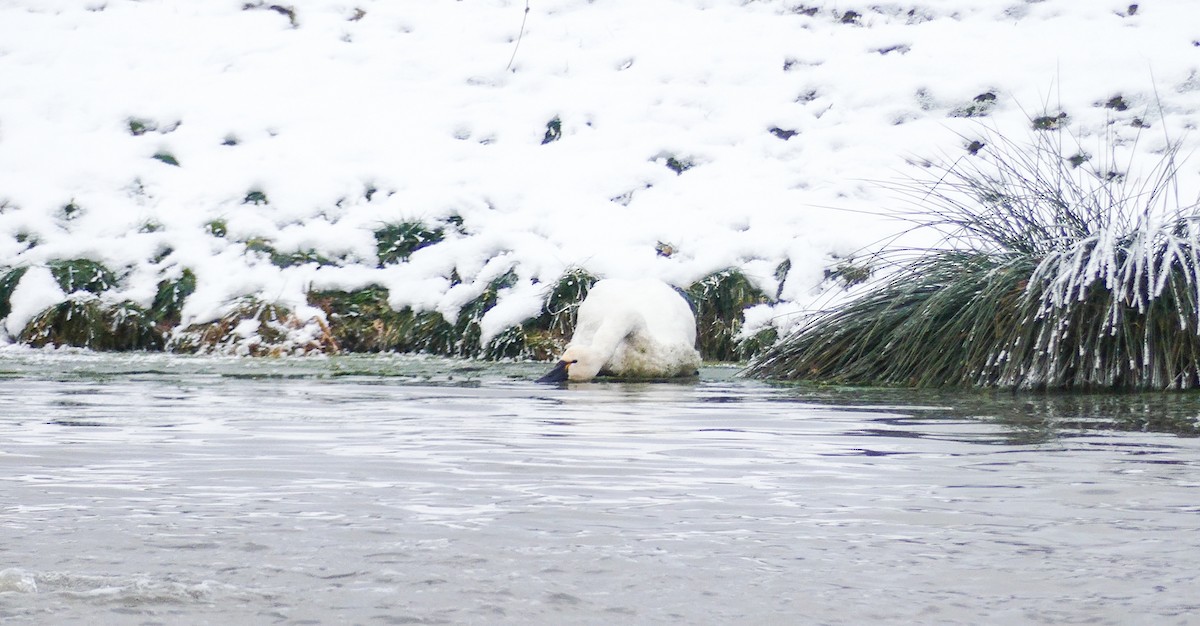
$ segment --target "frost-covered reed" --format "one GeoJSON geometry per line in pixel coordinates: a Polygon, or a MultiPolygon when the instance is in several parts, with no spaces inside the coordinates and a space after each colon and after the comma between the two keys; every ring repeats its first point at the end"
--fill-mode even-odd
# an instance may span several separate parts
{"type": "Polygon", "coordinates": [[[1061,133],[1041,131],[1027,144],[1017,144],[993,131],[973,147],[972,154],[933,170],[932,179],[901,184],[896,188],[918,207],[904,218],[946,234],[940,245],[916,251],[884,250],[876,262],[892,269],[862,296],[813,318],[751,363],[750,373],[758,376],[844,383],[925,386],[977,386],[1029,389],[1179,389],[1200,386],[1200,213],[1196,202],[1180,200],[1178,149],[1169,143],[1156,165],[1140,175],[1129,174],[1131,163],[1117,163],[1118,145],[1109,144],[1106,157],[1096,162],[1082,152],[1067,157],[1061,133]]]}

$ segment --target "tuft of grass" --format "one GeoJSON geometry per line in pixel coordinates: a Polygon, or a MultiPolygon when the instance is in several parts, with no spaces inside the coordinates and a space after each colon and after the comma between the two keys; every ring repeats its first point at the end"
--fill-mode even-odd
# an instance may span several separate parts
{"type": "Polygon", "coordinates": [[[64,221],[72,221],[77,219],[82,216],[85,212],[83,208],[73,200],[62,206],[59,211],[59,218],[64,221]]]}
{"type": "Polygon", "coordinates": [[[228,229],[227,222],[222,219],[215,219],[205,223],[205,230],[211,235],[215,237],[222,238],[226,237],[228,233],[228,229]]]}
{"type": "Polygon", "coordinates": [[[286,5],[264,2],[260,0],[256,2],[245,2],[242,7],[243,10],[268,10],[280,14],[288,19],[290,27],[294,29],[299,27],[299,24],[295,7],[286,5]]]}
{"type": "Polygon", "coordinates": [[[30,249],[39,245],[40,245],[40,240],[36,234],[23,230],[16,233],[14,239],[17,243],[25,245],[26,249],[30,249]]]}
{"type": "Polygon", "coordinates": [[[178,278],[163,280],[158,283],[155,297],[148,313],[150,318],[158,327],[163,332],[179,324],[183,307],[187,298],[196,290],[196,277],[190,269],[184,269],[178,278]]]}
{"type": "Polygon", "coordinates": [[[322,266],[335,265],[334,261],[311,249],[286,252],[273,251],[269,256],[271,263],[276,266],[282,268],[304,265],[312,263],[322,266]]]}
{"type": "Polygon", "coordinates": [[[1069,121],[1068,113],[1060,112],[1055,115],[1048,114],[1036,117],[1031,121],[1033,129],[1045,131],[1050,130],[1058,130],[1063,128],[1069,121]]]}
{"type": "Polygon", "coordinates": [[[422,222],[409,221],[386,225],[374,231],[377,247],[377,254],[380,266],[397,263],[407,260],[414,252],[422,248],[438,243],[444,239],[445,234],[442,228],[428,228],[422,222]]]}
{"type": "Polygon", "coordinates": [[[686,292],[695,306],[698,330],[698,349],[705,360],[733,361],[744,360],[748,355],[738,338],[744,319],[744,310],[749,307],[767,302],[769,298],[739,270],[731,268],[710,274],[689,286],[686,292]]]}
{"type": "Polygon", "coordinates": [[[244,242],[247,252],[259,254],[266,257],[273,266],[284,268],[314,263],[320,265],[333,265],[335,262],[312,249],[282,252],[268,239],[257,237],[252,237],[244,242]]]}
{"type": "Polygon", "coordinates": [[[0,319],[6,318],[11,312],[11,297],[13,292],[26,272],[28,268],[24,267],[8,268],[0,271],[0,319]]]}
{"type": "Polygon", "coordinates": [[[493,353],[515,358],[525,358],[544,361],[555,358],[564,350],[574,331],[579,306],[586,297],[592,286],[598,281],[598,277],[581,268],[575,267],[567,270],[547,289],[543,306],[540,315],[517,328],[510,329],[493,340],[490,349],[493,353]]]}
{"type": "Polygon", "coordinates": [[[544,145],[561,139],[562,135],[562,121],[557,115],[546,124],[546,131],[541,143],[544,145]]]}
{"type": "Polygon", "coordinates": [[[437,312],[415,312],[408,308],[396,311],[388,303],[388,291],[381,287],[374,286],[350,292],[336,290],[309,292],[309,304],[319,308],[326,313],[330,333],[341,349],[348,352],[421,352],[437,354],[451,354],[456,341],[453,327],[437,312]]]}
{"type": "Polygon", "coordinates": [[[808,326],[767,350],[752,363],[750,373],[777,378],[814,380],[837,384],[894,384],[918,387],[969,384],[988,367],[990,342],[1014,330],[1019,319],[1002,307],[1021,297],[1031,266],[1020,264],[1021,256],[998,260],[987,254],[949,251],[918,260],[878,288],[840,308],[814,318],[808,326]]]}
{"type": "Polygon", "coordinates": [[[147,133],[157,130],[157,124],[152,120],[144,118],[128,118],[126,122],[129,133],[134,136],[141,136],[147,133]]]}
{"type": "Polygon", "coordinates": [[[869,263],[857,263],[854,258],[839,258],[835,257],[837,261],[836,265],[826,268],[823,273],[824,280],[837,281],[844,287],[850,287],[867,282],[871,278],[873,271],[869,263]]]}
{"type": "Polygon", "coordinates": [[[175,131],[181,124],[182,122],[178,120],[165,125],[160,125],[155,119],[140,117],[131,117],[126,119],[126,127],[131,136],[142,136],[148,133],[154,132],[162,134],[168,134],[175,131]]]}
{"type": "Polygon", "coordinates": [[[910,254],[900,251],[879,255],[894,270],[872,290],[834,310],[818,314],[750,364],[750,375],[854,384],[924,386],[974,386],[1025,389],[1182,389],[1200,386],[1200,205],[1180,202],[1175,181],[1179,170],[1174,146],[1144,178],[1134,179],[1106,164],[1088,169],[1072,162],[1059,137],[1038,132],[1029,145],[1018,145],[994,132],[977,158],[961,159],[935,172],[931,179],[899,187],[920,204],[918,226],[945,232],[944,245],[910,254]]]}
{"type": "Polygon", "coordinates": [[[340,348],[348,352],[380,352],[392,350],[398,342],[395,317],[396,313],[387,303],[388,291],[375,286],[351,292],[339,290],[313,291],[308,294],[308,304],[320,308],[326,315],[330,331],[340,348]]]}
{"type": "Polygon", "coordinates": [[[246,195],[243,200],[243,204],[264,205],[269,204],[269,199],[264,191],[256,189],[251,189],[246,195]]]}
{"type": "Polygon", "coordinates": [[[177,167],[181,166],[176,157],[172,153],[165,151],[158,151],[151,157],[165,164],[177,167]]]}
{"type": "Polygon", "coordinates": [[[566,270],[548,290],[542,314],[539,320],[539,326],[560,337],[567,338],[572,333],[576,323],[579,306],[587,296],[591,288],[600,278],[584,269],[576,267],[566,270]]]}
{"type": "Polygon", "coordinates": [[[676,155],[668,155],[663,157],[661,162],[669,169],[679,175],[695,166],[695,162],[689,159],[680,157],[676,155]]]}
{"type": "Polygon", "coordinates": [[[97,295],[85,292],[77,292],[64,301],[43,311],[28,323],[18,336],[18,340],[35,347],[54,346],[71,346],[103,351],[159,350],[163,345],[163,337],[144,309],[128,301],[116,304],[103,303],[97,295]]]}
{"type": "Polygon", "coordinates": [[[799,131],[792,129],[786,129],[778,127],[772,127],[768,129],[771,134],[780,139],[786,141],[799,134],[799,131]]]}
{"type": "Polygon", "coordinates": [[[955,109],[950,112],[950,117],[983,117],[988,115],[994,108],[997,102],[997,95],[993,92],[989,91],[975,96],[970,103],[955,109]]]}
{"type": "Polygon", "coordinates": [[[49,269],[63,291],[68,294],[80,291],[85,291],[98,295],[118,285],[118,280],[115,274],[101,263],[87,259],[74,259],[70,260],[57,260],[49,263],[49,269]]]}
{"type": "Polygon", "coordinates": [[[454,343],[451,352],[452,356],[469,357],[483,356],[487,358],[494,359],[520,356],[511,352],[511,347],[518,342],[506,341],[507,348],[491,346],[496,343],[495,339],[487,345],[482,344],[482,331],[480,323],[484,315],[497,303],[500,290],[509,288],[516,284],[517,276],[514,271],[510,270],[503,275],[491,281],[481,294],[463,306],[454,325],[454,335],[457,339],[454,343]]]}
{"type": "Polygon", "coordinates": [[[340,351],[327,325],[320,319],[303,320],[294,315],[289,309],[279,304],[264,302],[253,297],[243,297],[229,311],[217,321],[192,325],[171,334],[167,347],[174,352],[247,356],[273,356],[323,354],[335,354],[340,351]]]}

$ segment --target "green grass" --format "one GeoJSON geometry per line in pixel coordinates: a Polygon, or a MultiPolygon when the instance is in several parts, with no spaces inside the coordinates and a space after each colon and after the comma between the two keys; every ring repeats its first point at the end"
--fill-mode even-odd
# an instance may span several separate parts
{"type": "Polygon", "coordinates": [[[377,254],[380,266],[402,262],[408,259],[416,250],[438,243],[444,239],[445,234],[442,228],[429,228],[420,222],[409,221],[395,224],[388,224],[374,231],[377,246],[377,254]]]}
{"type": "Polygon", "coordinates": [[[324,256],[312,249],[287,251],[281,251],[268,239],[257,237],[252,237],[244,242],[247,252],[259,254],[267,258],[272,265],[281,268],[285,268],[303,265],[310,263],[315,263],[319,265],[334,265],[334,261],[324,256]]]}
{"type": "Polygon", "coordinates": [[[731,361],[743,360],[749,355],[748,351],[759,347],[755,342],[743,346],[739,338],[746,308],[768,302],[769,298],[738,269],[726,269],[709,275],[692,284],[686,291],[694,306],[697,320],[698,348],[704,360],[731,361]]]}
{"type": "Polygon", "coordinates": [[[256,189],[249,190],[243,200],[243,204],[264,205],[270,204],[268,197],[264,191],[256,189]]]}
{"type": "Polygon", "coordinates": [[[581,268],[570,268],[549,288],[543,310],[536,323],[536,328],[545,332],[564,343],[575,327],[579,305],[585,299],[591,288],[600,278],[581,268]]]}
{"type": "Polygon", "coordinates": [[[159,151],[152,156],[152,158],[168,165],[179,167],[180,163],[172,153],[164,151],[159,151]]]}
{"type": "Polygon", "coordinates": [[[206,232],[214,237],[223,238],[227,236],[228,232],[227,222],[222,219],[215,219],[205,223],[205,228],[206,232]]]}
{"type": "Polygon", "coordinates": [[[511,347],[506,350],[498,347],[489,349],[489,345],[482,344],[481,321],[485,314],[497,303],[499,291],[513,286],[517,280],[517,275],[511,270],[491,281],[481,294],[464,305],[458,315],[454,328],[454,333],[457,338],[451,353],[453,356],[468,357],[482,356],[493,359],[515,356],[511,347]]]}
{"type": "Polygon", "coordinates": [[[53,276],[65,293],[69,294],[79,291],[84,291],[98,295],[118,285],[118,280],[115,274],[101,263],[88,259],[52,260],[48,265],[53,276]]]}
{"type": "Polygon", "coordinates": [[[22,267],[17,268],[8,268],[0,271],[0,319],[7,317],[11,311],[11,296],[17,285],[26,272],[28,268],[22,267]]]}
{"type": "Polygon", "coordinates": [[[574,329],[577,307],[598,278],[581,269],[575,268],[567,272],[548,288],[541,315],[503,331],[486,343],[482,342],[481,323],[483,317],[496,303],[500,291],[516,284],[517,274],[509,272],[490,282],[481,294],[464,305],[454,323],[449,322],[439,313],[431,311],[416,312],[408,308],[394,310],[388,304],[388,291],[380,286],[354,291],[317,291],[309,294],[309,303],[326,312],[330,331],[342,349],[349,352],[420,352],[440,355],[495,360],[512,358],[546,360],[556,357],[561,352],[574,329]]]}
{"type": "MultiPolygon", "coordinates": [[[[528,359],[545,361],[554,359],[564,350],[574,331],[579,306],[599,277],[577,267],[569,269],[547,288],[543,305],[540,314],[518,326],[512,327],[500,333],[483,346],[480,356],[487,359],[528,359]]],[[[501,278],[516,278],[510,276],[501,278]]]]}
{"type": "Polygon", "coordinates": [[[179,277],[171,279],[164,279],[158,283],[155,298],[149,310],[149,317],[164,332],[174,327],[180,323],[182,310],[187,298],[196,290],[196,277],[190,269],[183,269],[179,277]]]}
{"type": "Polygon", "coordinates": [[[679,175],[695,166],[695,162],[689,159],[677,156],[678,155],[667,155],[663,163],[666,167],[679,175]]]}
{"type": "Polygon", "coordinates": [[[1180,202],[1175,183],[1179,166],[1174,147],[1143,176],[1132,177],[1111,158],[1087,169],[1071,159],[1058,133],[1036,132],[1030,144],[1018,145],[993,133],[978,154],[933,172],[931,179],[899,187],[918,203],[916,225],[946,233],[942,246],[918,251],[884,251],[875,260],[890,271],[862,296],[814,317],[756,359],[748,371],[753,376],[838,383],[929,387],[966,386],[1025,389],[1135,390],[1196,388],[1200,381],[1200,211],[1195,203],[1180,202]]]}
{"type": "Polygon", "coordinates": [[[26,325],[19,335],[18,340],[34,347],[55,346],[71,346],[103,351],[159,350],[163,347],[163,336],[144,309],[130,302],[111,304],[102,302],[98,296],[80,291],[74,296],[43,311],[26,325]]]}
{"type": "Polygon", "coordinates": [[[388,291],[381,287],[374,286],[351,292],[336,290],[310,292],[309,303],[323,310],[327,317],[331,334],[341,349],[347,352],[422,352],[436,354],[451,354],[456,341],[454,327],[437,312],[415,312],[411,309],[393,310],[388,303],[388,291]]]}

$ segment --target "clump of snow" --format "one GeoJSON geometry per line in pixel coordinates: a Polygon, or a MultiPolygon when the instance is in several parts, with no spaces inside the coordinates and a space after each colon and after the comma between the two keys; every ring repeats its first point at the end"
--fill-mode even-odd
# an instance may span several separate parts
{"type": "MultiPolygon", "coordinates": [[[[746,329],[787,321],[817,300],[828,266],[907,227],[885,217],[894,200],[875,182],[918,174],[923,160],[968,158],[967,146],[988,126],[1011,138],[1034,132],[1068,132],[1093,155],[1116,145],[1122,157],[1155,159],[1172,140],[1197,145],[1188,131],[1200,123],[1200,28],[1189,0],[1136,4],[1112,1],[919,0],[881,4],[780,0],[534,0],[522,34],[522,0],[292,0],[289,12],[239,0],[181,3],[126,0],[9,0],[0,14],[0,267],[28,267],[3,328],[12,336],[38,311],[65,298],[45,267],[50,261],[83,257],[99,260],[122,276],[120,296],[148,306],[159,281],[190,268],[198,282],[183,311],[183,325],[218,319],[246,295],[315,316],[306,306],[307,290],[386,286],[392,306],[438,311],[449,318],[510,269],[517,279],[480,323],[489,338],[535,312],[540,290],[572,266],[606,277],[655,277],[682,286],[724,268],[737,268],[783,302],[752,313],[746,329]],[[373,231],[409,220],[445,228],[447,238],[394,265],[378,266],[373,231]],[[266,241],[279,253],[310,252],[334,263],[278,266],[246,244],[266,241]],[[1032,121],[1044,114],[1062,122],[1063,131],[1032,131],[1032,121]],[[792,268],[780,283],[773,270],[786,259],[792,268]],[[675,254],[657,255],[657,242],[672,242],[675,254]]],[[[1180,176],[1185,195],[1197,192],[1197,164],[1188,162],[1180,176]]]]}

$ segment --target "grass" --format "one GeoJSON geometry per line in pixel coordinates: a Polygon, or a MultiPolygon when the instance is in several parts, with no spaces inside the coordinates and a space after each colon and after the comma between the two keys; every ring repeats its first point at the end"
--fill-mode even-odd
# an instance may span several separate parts
{"type": "Polygon", "coordinates": [[[49,266],[51,273],[63,291],[68,294],[78,291],[84,291],[98,295],[118,285],[118,280],[115,274],[101,263],[88,259],[75,259],[50,261],[49,266]]]}
{"type": "Polygon", "coordinates": [[[573,331],[577,308],[597,278],[584,270],[574,267],[548,288],[545,303],[539,316],[504,331],[486,343],[482,342],[480,323],[484,315],[496,304],[500,290],[513,286],[517,279],[516,273],[510,272],[490,282],[483,292],[463,307],[454,323],[450,323],[439,313],[431,311],[418,312],[406,307],[398,311],[388,306],[388,290],[377,286],[355,291],[317,291],[309,294],[309,302],[326,313],[331,334],[342,349],[349,352],[415,352],[493,360],[512,358],[547,360],[560,354],[573,331]]]}
{"type": "Polygon", "coordinates": [[[567,270],[547,289],[543,306],[539,315],[519,326],[508,329],[492,339],[484,348],[483,357],[492,359],[515,358],[539,360],[553,360],[564,350],[574,331],[579,306],[595,283],[600,279],[582,268],[575,267],[567,270]]]}
{"type": "Polygon", "coordinates": [[[511,339],[493,347],[494,341],[483,344],[481,322],[483,317],[497,302],[500,290],[512,287],[517,281],[517,274],[511,270],[491,281],[480,295],[468,302],[460,311],[454,327],[454,335],[456,339],[450,352],[451,356],[470,357],[483,356],[494,360],[501,358],[520,356],[514,347],[520,343],[511,339]]]}
{"type": "Polygon", "coordinates": [[[709,275],[692,284],[686,291],[695,308],[698,330],[698,348],[704,360],[739,361],[749,356],[747,352],[758,345],[753,343],[744,344],[738,339],[744,319],[743,312],[748,307],[768,302],[769,298],[740,271],[735,269],[726,269],[709,275]]]}
{"type": "Polygon", "coordinates": [[[227,222],[222,219],[215,219],[205,223],[205,228],[206,232],[214,237],[223,238],[228,234],[228,229],[227,222]]]}
{"type": "Polygon", "coordinates": [[[281,268],[285,268],[314,263],[322,266],[335,264],[335,262],[312,249],[282,252],[269,240],[258,237],[251,237],[244,242],[247,252],[259,254],[267,258],[272,265],[281,268]]]}
{"type": "Polygon", "coordinates": [[[1196,388],[1200,380],[1200,206],[1179,199],[1177,148],[1171,147],[1144,176],[1134,177],[1112,157],[1088,168],[1067,156],[1061,133],[1039,127],[1028,144],[1018,145],[992,132],[981,150],[934,172],[931,180],[901,185],[898,189],[918,204],[917,225],[946,233],[941,246],[917,251],[884,251],[875,260],[892,270],[861,297],[811,318],[792,334],[755,359],[748,372],[754,376],[838,383],[929,387],[968,386],[1022,389],[1135,390],[1196,388]]]}
{"type": "Polygon", "coordinates": [[[578,267],[569,269],[549,288],[543,310],[537,321],[537,327],[563,343],[569,338],[575,327],[579,305],[585,299],[591,288],[600,278],[583,269],[578,267]]]}
{"type": "Polygon", "coordinates": [[[284,306],[259,300],[253,297],[243,297],[226,314],[216,321],[191,325],[173,332],[166,347],[172,351],[185,353],[222,354],[249,356],[274,356],[316,354],[335,354],[340,351],[327,325],[319,319],[309,320],[300,319],[284,306]]]}
{"type": "Polygon", "coordinates": [[[151,156],[152,158],[168,165],[179,167],[180,165],[179,161],[172,153],[165,151],[160,151],[151,156]]]}
{"type": "Polygon", "coordinates": [[[243,200],[242,204],[265,205],[270,204],[268,197],[264,191],[256,189],[249,190],[243,200]]]}
{"type": "Polygon", "coordinates": [[[161,280],[158,284],[155,297],[149,311],[150,318],[158,327],[164,333],[180,323],[183,306],[187,298],[196,290],[196,277],[190,269],[184,269],[178,278],[161,280]]]}
{"type": "Polygon", "coordinates": [[[19,335],[18,340],[34,347],[55,346],[70,346],[105,351],[160,350],[163,346],[163,336],[144,309],[130,302],[111,304],[105,303],[96,295],[86,292],[77,292],[66,300],[43,311],[28,323],[19,335]]]}
{"type": "Polygon", "coordinates": [[[562,135],[562,123],[560,118],[556,116],[549,121],[546,126],[546,131],[541,143],[544,145],[561,139],[562,135]]]}
{"type": "Polygon", "coordinates": [[[24,275],[28,268],[22,267],[17,268],[10,268],[0,271],[0,319],[7,317],[11,311],[11,298],[12,294],[20,280],[24,275]]]}
{"type": "Polygon", "coordinates": [[[440,228],[430,229],[420,222],[409,221],[395,224],[388,224],[374,231],[378,258],[380,266],[402,262],[408,259],[417,250],[437,243],[443,240],[445,235],[444,230],[440,228]]]}
{"type": "Polygon", "coordinates": [[[337,290],[311,292],[308,297],[310,304],[323,310],[327,316],[330,333],[341,349],[347,352],[421,352],[437,354],[450,354],[456,342],[454,327],[437,312],[415,312],[409,308],[394,311],[388,303],[388,291],[381,287],[373,286],[365,289],[350,292],[337,290]]]}

